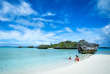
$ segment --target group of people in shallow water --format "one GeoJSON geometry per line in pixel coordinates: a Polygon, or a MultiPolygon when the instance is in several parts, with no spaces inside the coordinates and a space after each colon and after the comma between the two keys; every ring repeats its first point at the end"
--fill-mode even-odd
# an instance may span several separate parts
{"type": "MultiPolygon", "coordinates": [[[[79,58],[77,54],[76,57],[74,61],[79,61],[79,58]]],[[[71,60],[71,57],[69,57],[68,60],[71,60]]]]}

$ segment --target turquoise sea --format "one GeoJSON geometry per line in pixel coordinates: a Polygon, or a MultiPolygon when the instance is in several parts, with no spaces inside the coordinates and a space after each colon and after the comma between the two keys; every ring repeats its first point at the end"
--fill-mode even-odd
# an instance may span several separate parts
{"type": "MultiPolygon", "coordinates": [[[[29,74],[34,71],[37,72],[39,72],[54,68],[55,68],[66,65],[66,64],[73,63],[73,61],[75,57],[75,55],[80,55],[77,50],[78,49],[45,49],[29,48],[23,48],[7,47],[0,47],[0,74],[29,74]],[[71,56],[73,60],[71,61],[67,60],[68,56],[69,57],[71,56]]],[[[107,55],[106,54],[110,55],[110,49],[105,49],[101,48],[94,54],[103,54],[107,55]]]]}

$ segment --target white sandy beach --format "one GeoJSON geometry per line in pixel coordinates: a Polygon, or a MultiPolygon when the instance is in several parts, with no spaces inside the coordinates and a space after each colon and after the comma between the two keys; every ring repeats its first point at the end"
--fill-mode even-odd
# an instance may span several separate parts
{"type": "Polygon", "coordinates": [[[52,70],[45,72],[39,74],[110,74],[110,55],[93,55],[88,58],[84,60],[77,62],[79,63],[72,64],[72,65],[61,68],[55,69],[56,70],[52,70]]]}

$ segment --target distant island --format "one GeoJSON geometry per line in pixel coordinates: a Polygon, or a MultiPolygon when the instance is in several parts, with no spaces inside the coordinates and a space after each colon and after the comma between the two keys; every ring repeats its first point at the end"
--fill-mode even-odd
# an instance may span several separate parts
{"type": "MultiPolygon", "coordinates": [[[[38,49],[78,49],[78,52],[81,53],[95,53],[97,50],[99,46],[99,44],[94,43],[90,43],[84,40],[81,40],[77,42],[76,41],[72,42],[73,41],[63,41],[57,44],[51,44],[50,42],[50,45],[46,45],[42,44],[36,47],[38,49]]],[[[27,46],[27,48],[34,48],[34,46],[27,46]]],[[[21,46],[17,47],[20,48],[24,48],[21,46]]],[[[107,47],[99,47],[102,48],[109,48],[107,47]]]]}
{"type": "Polygon", "coordinates": [[[97,51],[99,44],[94,43],[90,43],[84,40],[81,40],[78,42],[66,41],[58,43],[58,44],[42,45],[44,44],[38,46],[37,48],[40,49],[78,49],[78,52],[81,53],[95,53],[97,51]]]}
{"type": "Polygon", "coordinates": [[[40,49],[77,49],[77,42],[68,41],[64,41],[62,42],[61,42],[57,44],[44,45],[43,44],[38,46],[37,48],[40,49]]]}
{"type": "MultiPolygon", "coordinates": [[[[27,46],[27,48],[34,48],[34,46],[27,46]]],[[[18,46],[18,48],[24,48],[23,46],[18,46]]],[[[26,48],[26,47],[25,48],[26,48]]]]}
{"type": "Polygon", "coordinates": [[[24,48],[22,46],[18,46],[18,48],[24,48]]]}

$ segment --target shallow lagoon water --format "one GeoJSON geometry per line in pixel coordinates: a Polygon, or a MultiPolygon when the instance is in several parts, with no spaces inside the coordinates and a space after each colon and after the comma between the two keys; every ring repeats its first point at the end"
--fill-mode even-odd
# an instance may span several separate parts
{"type": "MultiPolygon", "coordinates": [[[[39,71],[47,70],[47,67],[49,70],[49,68],[51,69],[54,65],[54,68],[57,64],[57,68],[59,65],[59,67],[64,65],[65,64],[72,62],[73,60],[72,61],[68,61],[67,58],[71,56],[72,58],[73,59],[74,59],[76,54],[79,55],[80,55],[77,50],[78,49],[45,49],[29,48],[18,48],[4,47],[0,47],[0,74],[10,74],[14,73],[18,74],[16,73],[20,74],[18,73],[25,74],[26,72],[28,73],[32,71],[41,72],[39,71]]],[[[110,54],[110,49],[98,49],[98,52],[94,53],[97,54],[110,54]]]]}
{"type": "Polygon", "coordinates": [[[76,50],[68,49],[69,50],[65,49],[44,49],[28,48],[0,48],[0,72],[1,74],[7,72],[11,72],[19,70],[22,71],[26,70],[30,68],[33,69],[31,68],[36,68],[36,70],[41,70],[42,68],[45,69],[45,68],[56,64],[59,63],[67,61],[66,57],[67,58],[71,56],[73,58],[75,58],[75,55],[78,54],[77,50],[75,49],[76,50]]]}

